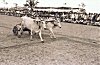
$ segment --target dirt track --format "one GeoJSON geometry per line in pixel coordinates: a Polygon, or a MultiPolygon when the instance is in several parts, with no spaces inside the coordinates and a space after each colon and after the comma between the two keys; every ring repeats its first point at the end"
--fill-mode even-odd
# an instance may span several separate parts
{"type": "Polygon", "coordinates": [[[27,32],[23,35],[20,39],[13,35],[12,30],[13,26],[20,22],[20,18],[15,17],[11,16],[8,16],[0,15],[0,65],[100,65],[100,28],[95,26],[90,26],[75,24],[66,23],[62,23],[62,28],[60,29],[58,28],[54,29],[55,34],[57,38],[56,40],[50,39],[49,34],[48,36],[48,31],[43,31],[43,35],[45,42],[46,43],[41,43],[39,38],[38,36],[34,36],[33,41],[30,41],[27,32]]]}

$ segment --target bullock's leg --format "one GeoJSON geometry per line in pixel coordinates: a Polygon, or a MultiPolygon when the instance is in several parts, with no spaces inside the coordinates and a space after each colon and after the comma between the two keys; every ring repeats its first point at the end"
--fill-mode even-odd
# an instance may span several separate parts
{"type": "Polygon", "coordinates": [[[30,34],[31,34],[30,38],[31,42],[33,37],[31,36],[33,36],[33,32],[31,28],[30,34]]]}
{"type": "Polygon", "coordinates": [[[53,39],[53,36],[50,29],[49,28],[50,35],[49,33],[51,39],[52,37],[53,39]]]}
{"type": "Polygon", "coordinates": [[[52,28],[51,28],[49,29],[51,33],[50,32],[51,37],[50,35],[51,39],[53,35],[54,39],[55,38],[57,37],[55,36],[52,28]]]}
{"type": "Polygon", "coordinates": [[[29,35],[31,35],[31,31],[28,31],[29,35]]]}
{"type": "Polygon", "coordinates": [[[53,39],[53,35],[49,29],[50,35],[49,33],[51,39],[52,37],[53,39]]]}
{"type": "Polygon", "coordinates": [[[44,41],[42,37],[41,30],[39,32],[39,36],[41,40],[42,43],[44,43],[44,41]]]}
{"type": "Polygon", "coordinates": [[[52,38],[52,33],[50,31],[50,38],[52,38]]]}

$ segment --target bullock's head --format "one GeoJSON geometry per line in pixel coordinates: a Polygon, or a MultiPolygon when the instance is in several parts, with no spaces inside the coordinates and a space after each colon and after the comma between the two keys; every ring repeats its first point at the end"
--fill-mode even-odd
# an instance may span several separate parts
{"type": "Polygon", "coordinates": [[[13,29],[13,33],[16,37],[18,34],[18,30],[17,26],[14,26],[13,29]]]}
{"type": "Polygon", "coordinates": [[[61,27],[61,23],[59,18],[56,18],[54,22],[54,25],[59,27],[60,29],[61,27]]]}
{"type": "Polygon", "coordinates": [[[19,37],[20,37],[22,33],[21,30],[21,26],[22,25],[18,24],[17,25],[13,27],[13,34],[19,37]]]}
{"type": "Polygon", "coordinates": [[[17,29],[17,34],[19,38],[20,38],[22,34],[21,25],[22,24],[18,24],[16,25],[17,29]]]}

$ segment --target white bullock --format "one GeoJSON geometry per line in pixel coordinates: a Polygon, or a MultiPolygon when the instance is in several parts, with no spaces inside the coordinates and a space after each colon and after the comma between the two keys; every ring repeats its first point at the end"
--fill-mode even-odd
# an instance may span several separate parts
{"type": "Polygon", "coordinates": [[[23,32],[23,28],[26,28],[30,30],[30,34],[31,34],[30,38],[32,41],[33,32],[38,33],[39,33],[39,36],[41,40],[41,42],[45,42],[44,41],[41,34],[41,30],[44,28],[46,28],[46,26],[45,21],[38,21],[38,22],[34,19],[31,18],[27,16],[20,17],[22,18],[21,27],[21,29],[19,33],[18,34],[19,38],[22,32],[23,32]]]}
{"type": "Polygon", "coordinates": [[[49,30],[50,34],[51,39],[52,38],[56,38],[56,36],[54,34],[53,29],[58,26],[60,29],[61,27],[61,23],[59,18],[55,18],[55,20],[51,18],[48,19],[44,21],[46,21],[46,29],[49,30]]]}

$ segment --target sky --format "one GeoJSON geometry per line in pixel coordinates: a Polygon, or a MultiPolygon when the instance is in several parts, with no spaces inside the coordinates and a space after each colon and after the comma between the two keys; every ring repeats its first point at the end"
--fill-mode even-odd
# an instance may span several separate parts
{"type": "MultiPolygon", "coordinates": [[[[95,12],[100,13],[100,0],[38,0],[39,2],[37,6],[45,7],[45,6],[49,7],[47,6],[54,7],[60,7],[58,6],[63,7],[61,6],[70,7],[80,7],[78,6],[80,3],[84,3],[86,5],[85,8],[87,12],[95,12]],[[66,5],[63,4],[66,3],[66,5]]],[[[21,6],[26,3],[26,0],[4,0],[9,3],[9,6],[11,6],[11,3],[18,3],[19,6],[21,6]]],[[[0,0],[0,3],[4,1],[2,0],[0,0]]],[[[1,4],[0,6],[2,6],[1,4]]]]}

